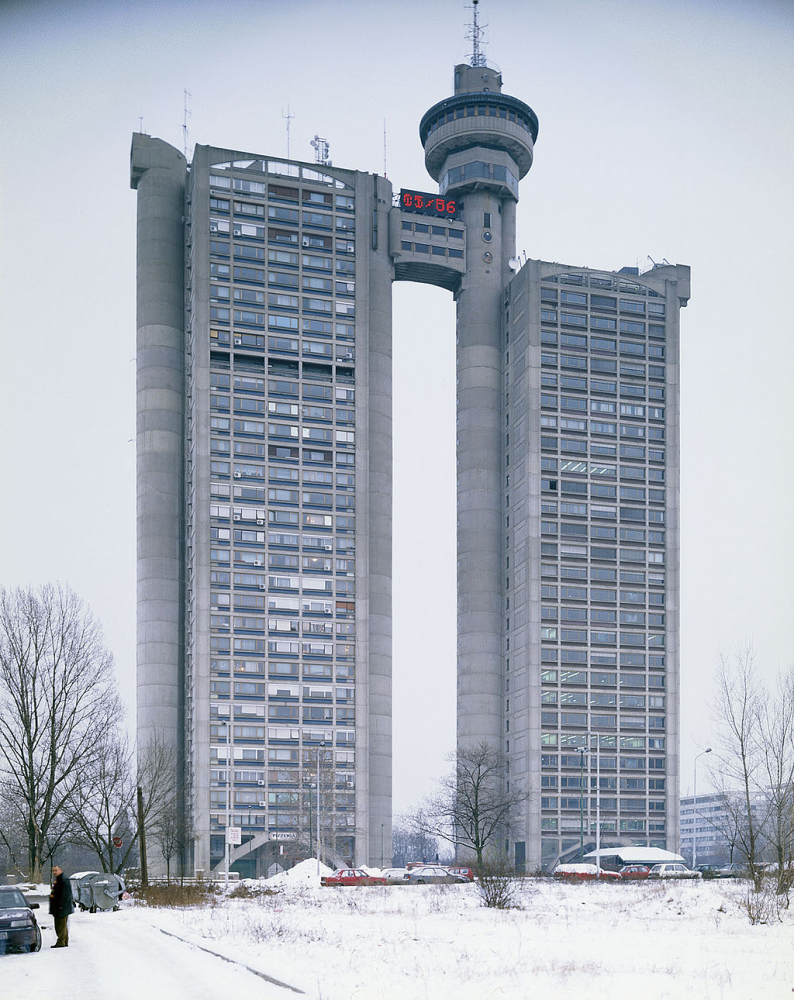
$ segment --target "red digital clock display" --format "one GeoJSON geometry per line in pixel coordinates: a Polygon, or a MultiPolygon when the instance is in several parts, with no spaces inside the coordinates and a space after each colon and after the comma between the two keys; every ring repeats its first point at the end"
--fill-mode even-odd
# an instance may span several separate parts
{"type": "Polygon", "coordinates": [[[457,210],[457,203],[455,199],[449,199],[439,195],[407,190],[402,190],[400,194],[400,209],[414,213],[444,218],[452,218],[456,216],[457,210]]]}

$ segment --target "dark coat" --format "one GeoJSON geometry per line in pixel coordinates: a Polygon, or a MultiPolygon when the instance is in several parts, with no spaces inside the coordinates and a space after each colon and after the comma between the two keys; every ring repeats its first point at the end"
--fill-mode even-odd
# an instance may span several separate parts
{"type": "Polygon", "coordinates": [[[51,890],[49,902],[49,913],[55,917],[66,917],[74,912],[74,906],[70,880],[62,874],[56,877],[51,890]]]}

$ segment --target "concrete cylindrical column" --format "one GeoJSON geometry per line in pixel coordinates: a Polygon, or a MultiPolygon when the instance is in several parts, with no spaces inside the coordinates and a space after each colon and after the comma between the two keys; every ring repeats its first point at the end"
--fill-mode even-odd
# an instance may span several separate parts
{"type": "Polygon", "coordinates": [[[502,219],[500,199],[486,189],[465,193],[462,214],[466,227],[467,270],[457,302],[457,509],[458,595],[458,744],[471,746],[483,741],[501,747],[502,713],[502,589],[503,585],[502,526],[502,385],[501,304],[503,282],[501,272],[502,244],[502,219]]]}
{"type": "Polygon", "coordinates": [[[138,582],[137,587],[138,741],[143,747],[155,737],[166,746],[179,747],[182,727],[183,676],[183,541],[184,311],[184,193],[187,161],[176,149],[157,139],[138,133],[133,138],[131,158],[132,186],[137,189],[137,523],[138,582]]]}

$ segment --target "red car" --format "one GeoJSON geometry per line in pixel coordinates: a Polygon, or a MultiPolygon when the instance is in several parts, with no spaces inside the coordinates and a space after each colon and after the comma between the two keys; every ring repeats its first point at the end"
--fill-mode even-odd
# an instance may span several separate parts
{"type": "Polygon", "coordinates": [[[452,874],[461,876],[472,882],[476,876],[473,868],[465,866],[461,867],[455,866],[446,866],[448,871],[452,874]]]}
{"type": "Polygon", "coordinates": [[[622,879],[633,880],[640,880],[647,879],[651,868],[645,865],[633,864],[631,865],[625,865],[620,869],[619,873],[622,879]]]}
{"type": "Polygon", "coordinates": [[[346,868],[340,868],[330,875],[321,877],[321,884],[324,886],[360,886],[383,885],[389,884],[386,879],[378,876],[372,876],[362,869],[346,868]]]}
{"type": "Polygon", "coordinates": [[[586,863],[570,864],[558,865],[553,873],[554,877],[573,882],[578,881],[593,880],[616,881],[621,879],[621,875],[617,872],[600,869],[595,865],[586,863]]]}

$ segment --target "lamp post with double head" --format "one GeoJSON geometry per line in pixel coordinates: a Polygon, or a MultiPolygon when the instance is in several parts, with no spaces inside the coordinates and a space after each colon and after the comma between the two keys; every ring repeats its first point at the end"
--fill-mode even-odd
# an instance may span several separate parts
{"type": "Polygon", "coordinates": [[[695,869],[697,858],[697,764],[699,757],[712,752],[712,748],[708,747],[694,758],[693,800],[693,833],[692,856],[692,868],[695,869]]]}

